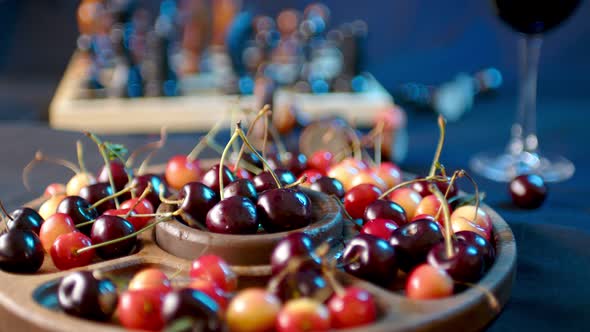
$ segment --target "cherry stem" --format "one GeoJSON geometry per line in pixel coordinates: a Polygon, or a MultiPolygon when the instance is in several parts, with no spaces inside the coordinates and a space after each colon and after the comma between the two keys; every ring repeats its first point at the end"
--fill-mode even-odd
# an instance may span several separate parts
{"type": "MultiPolygon", "coordinates": [[[[463,170],[459,170],[454,172],[449,182],[448,181],[448,186],[444,194],[444,197],[448,204],[448,195],[457,178],[461,177],[465,174],[463,170]]],[[[442,202],[439,208],[435,217],[435,219],[438,219],[442,210],[442,202]]]]}
{"type": "MultiPolygon", "coordinates": [[[[113,192],[116,192],[116,188],[109,161],[109,159],[105,151],[105,147],[103,142],[95,135],[94,134],[89,132],[85,132],[86,136],[87,136],[92,140],[94,141],[98,148],[100,155],[102,156],[108,177],[110,186],[111,186],[113,192]]],[[[116,208],[119,209],[119,204],[118,200],[114,200],[116,208]]]]}
{"type": "Polygon", "coordinates": [[[128,212],[127,212],[123,218],[126,219],[129,217],[134,210],[141,202],[152,190],[152,184],[150,183],[149,182],[147,186],[140,196],[131,207],[128,212]]]}
{"type": "Polygon", "coordinates": [[[276,146],[278,151],[278,156],[277,156],[279,163],[282,161],[282,157],[287,154],[287,150],[284,143],[282,141],[277,129],[272,121],[270,121],[269,124],[269,131],[276,146]]]}
{"type": "MultiPolygon", "coordinates": [[[[125,188],[120,191],[108,196],[104,197],[97,201],[88,208],[91,209],[95,208],[109,200],[116,198],[124,194],[129,192],[134,189],[136,188],[134,187],[129,187],[125,188]]],[[[118,206],[117,209],[119,208],[118,206]]]]}
{"type": "Polygon", "coordinates": [[[189,161],[193,161],[198,158],[198,157],[203,150],[208,147],[209,141],[209,140],[217,134],[221,128],[222,123],[223,122],[219,121],[214,126],[206,135],[201,138],[197,144],[193,149],[187,156],[187,160],[189,161]]]}
{"type": "Polygon", "coordinates": [[[338,282],[334,275],[334,274],[333,270],[332,270],[324,268],[322,270],[323,274],[327,281],[333,289],[335,293],[339,296],[343,296],[346,292],[345,293],[345,288],[342,286],[340,282],[338,282]]]}
{"type": "Polygon", "coordinates": [[[298,180],[292,183],[285,186],[285,188],[290,188],[295,187],[301,184],[306,182],[308,178],[307,177],[306,175],[302,175],[298,180]]]}
{"type": "Polygon", "coordinates": [[[385,122],[381,121],[377,124],[377,136],[375,140],[374,148],[375,162],[378,166],[380,166],[382,161],[382,145],[383,137],[384,123],[385,122]]]}
{"type": "Polygon", "coordinates": [[[356,223],[354,218],[347,212],[345,207],[341,200],[336,196],[335,195],[331,195],[331,196],[337,203],[341,209],[342,212],[348,221],[353,224],[356,230],[360,232],[362,230],[362,226],[356,223]]]}
{"type": "Polygon", "coordinates": [[[84,152],[82,143],[79,139],[78,141],[77,139],[76,144],[77,157],[80,171],[85,175],[88,182],[88,183],[92,182],[90,180],[90,176],[85,166],[84,159],[84,152]]]}
{"type": "Polygon", "coordinates": [[[76,174],[78,174],[81,172],[77,165],[69,161],[50,157],[45,156],[41,151],[37,151],[33,159],[23,168],[22,177],[23,184],[28,191],[31,191],[31,189],[28,177],[30,172],[31,172],[35,165],[42,161],[50,163],[59,165],[65,167],[69,169],[76,174]]]}
{"type": "Polygon", "coordinates": [[[286,267],[281,270],[276,276],[270,279],[267,286],[266,291],[270,293],[276,293],[276,289],[277,289],[281,281],[287,276],[292,273],[295,273],[301,266],[304,262],[303,258],[297,257],[292,257],[289,261],[286,267]]]}
{"type": "MultiPolygon", "coordinates": [[[[262,172],[263,170],[248,162],[244,160],[242,160],[241,163],[242,168],[243,168],[248,171],[257,175],[258,174],[262,172]]],[[[236,169],[235,165],[234,167],[234,171],[236,169]]]]}
{"type": "Polygon", "coordinates": [[[12,221],[13,220],[14,220],[12,216],[8,212],[4,205],[2,201],[0,201],[0,209],[5,215],[8,219],[12,221]]]}
{"type": "Polygon", "coordinates": [[[415,183],[423,181],[428,180],[428,176],[427,178],[418,178],[406,181],[398,184],[390,188],[381,194],[378,198],[379,199],[383,199],[385,198],[394,191],[398,189],[409,185],[415,183]]]}
{"type": "Polygon", "coordinates": [[[467,172],[463,170],[463,175],[473,184],[475,192],[475,210],[474,221],[477,220],[478,212],[480,204],[480,196],[478,186],[476,182],[467,172]]]}
{"type": "Polygon", "coordinates": [[[75,225],[76,228],[80,228],[84,226],[86,226],[92,224],[97,220],[95,219],[94,219],[81,223],[75,225]]]}
{"type": "Polygon", "coordinates": [[[220,159],[219,170],[219,188],[220,200],[224,200],[224,183],[223,179],[224,171],[224,163],[228,153],[231,148],[232,145],[236,140],[239,136],[239,130],[237,127],[230,139],[225,147],[220,159]]]}
{"type": "Polygon", "coordinates": [[[281,182],[276,174],[272,169],[268,163],[256,150],[251,144],[241,128],[241,126],[239,122],[238,123],[236,131],[241,138],[242,138],[243,142],[251,151],[254,154],[261,160],[263,164],[268,170],[276,183],[278,189],[282,189],[283,187],[282,183],[281,182]]]}
{"type": "Polygon", "coordinates": [[[437,197],[441,204],[443,211],[444,215],[445,237],[444,235],[445,241],[445,246],[446,250],[447,258],[450,258],[454,256],[454,250],[452,242],[453,232],[451,227],[450,214],[448,204],[445,198],[441,192],[435,184],[430,184],[429,187],[430,191],[437,197]]]}
{"type": "Polygon", "coordinates": [[[352,142],[353,154],[355,159],[359,161],[363,160],[362,159],[362,153],[361,144],[360,140],[356,131],[353,127],[349,126],[348,128],[347,126],[347,132],[352,142]]]}
{"type": "Polygon", "coordinates": [[[437,147],[432,164],[430,169],[429,176],[434,176],[436,171],[437,166],[439,162],[440,157],[444,143],[445,139],[446,125],[446,121],[445,121],[443,116],[439,116],[438,119],[438,124],[440,132],[439,140],[437,146],[437,147]]]}
{"type": "MultiPolygon", "coordinates": [[[[126,165],[126,162],[124,158],[117,151],[110,149],[109,150],[110,154],[111,153],[123,164],[124,170],[128,180],[128,184],[132,182],[133,178],[131,174],[133,173],[131,169],[126,165]]],[[[132,191],[131,194],[132,198],[135,198],[135,191],[132,191]]],[[[110,163],[109,166],[110,168],[110,163]]]]}
{"type": "Polygon", "coordinates": [[[161,202],[172,205],[176,205],[181,203],[184,201],[182,200],[171,200],[165,197],[164,196],[164,184],[161,183],[159,187],[159,198],[161,202]]]}
{"type": "MultiPolygon", "coordinates": [[[[268,114],[266,114],[265,113],[263,125],[264,123],[263,131],[264,133],[262,147],[262,155],[266,160],[266,152],[268,137],[268,129],[269,131],[268,124],[269,126],[268,114]]],[[[281,160],[281,158],[279,155],[278,159],[281,160]]]]}
{"type": "MultiPolygon", "coordinates": [[[[216,152],[221,155],[223,151],[224,147],[219,144],[214,140],[212,139],[208,139],[207,142],[208,146],[216,152]]],[[[233,150],[233,147],[232,148],[233,150]]]]}
{"type": "Polygon", "coordinates": [[[145,150],[150,151],[140,165],[137,171],[137,174],[141,175],[153,157],[159,150],[165,146],[167,139],[167,132],[166,127],[162,127],[160,133],[160,139],[157,141],[148,143],[137,149],[133,151],[125,163],[126,167],[132,168],[132,165],[137,155],[145,150]]]}
{"type": "MultiPolygon", "coordinates": [[[[256,116],[249,127],[246,136],[249,136],[255,125],[260,118],[265,114],[270,111],[270,106],[268,105],[264,105],[262,109],[256,114],[256,116]]],[[[239,151],[235,164],[235,169],[239,168],[240,162],[242,158],[243,154],[245,150],[245,146],[243,145],[242,145],[239,151]]],[[[236,125],[234,132],[238,129],[239,125],[236,125]]]]}

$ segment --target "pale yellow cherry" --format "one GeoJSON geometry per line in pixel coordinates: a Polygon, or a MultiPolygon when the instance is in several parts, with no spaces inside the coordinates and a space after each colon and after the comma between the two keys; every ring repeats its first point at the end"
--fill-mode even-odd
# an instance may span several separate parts
{"type": "Polygon", "coordinates": [[[41,205],[39,208],[38,212],[41,217],[45,220],[52,216],[52,215],[56,213],[57,207],[59,204],[66,196],[65,194],[59,194],[51,197],[43,203],[41,205]]]}
{"type": "Polygon", "coordinates": [[[80,172],[73,176],[68,182],[66,186],[66,194],[69,196],[74,196],[78,195],[81,189],[89,185],[96,183],[96,178],[91,174],[87,172],[80,172]]]}
{"type": "Polygon", "coordinates": [[[261,288],[249,288],[239,292],[232,300],[229,305],[226,314],[226,321],[231,332],[261,332],[274,330],[276,320],[281,308],[281,301],[274,295],[261,288]]]}

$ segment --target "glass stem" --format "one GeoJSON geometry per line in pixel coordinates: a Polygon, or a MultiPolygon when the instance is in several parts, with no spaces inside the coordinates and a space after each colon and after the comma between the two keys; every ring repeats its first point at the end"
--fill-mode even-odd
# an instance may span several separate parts
{"type": "Polygon", "coordinates": [[[512,138],[509,147],[509,152],[515,156],[523,152],[536,153],[538,146],[538,141],[536,133],[536,99],[537,77],[542,38],[540,35],[527,35],[522,38],[520,50],[520,88],[519,93],[517,118],[512,128],[512,138]]]}

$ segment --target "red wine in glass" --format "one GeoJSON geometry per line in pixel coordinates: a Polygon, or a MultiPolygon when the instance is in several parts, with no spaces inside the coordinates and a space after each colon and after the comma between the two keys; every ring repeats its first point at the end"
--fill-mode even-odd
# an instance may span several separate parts
{"type": "Polygon", "coordinates": [[[517,118],[511,129],[511,139],[504,152],[487,152],[479,153],[471,159],[470,166],[479,174],[493,180],[500,181],[508,181],[521,173],[535,173],[540,175],[548,182],[554,182],[566,180],[573,175],[575,169],[573,163],[561,156],[542,153],[539,149],[539,141],[536,134],[536,92],[538,65],[543,34],[553,29],[570,17],[582,0],[492,0],[493,7],[498,17],[522,35],[522,41],[521,74],[517,118]]]}

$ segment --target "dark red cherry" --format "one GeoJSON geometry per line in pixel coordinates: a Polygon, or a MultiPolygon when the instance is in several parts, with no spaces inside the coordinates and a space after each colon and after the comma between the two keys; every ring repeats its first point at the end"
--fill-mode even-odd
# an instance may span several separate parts
{"type": "Polygon", "coordinates": [[[143,174],[135,177],[132,181],[130,185],[134,187],[133,191],[135,192],[136,196],[140,196],[144,192],[148,185],[148,184],[152,184],[152,191],[148,194],[147,194],[146,198],[152,205],[156,211],[160,204],[160,200],[159,198],[160,194],[166,198],[169,194],[169,189],[164,179],[160,175],[152,174],[143,174]]]}
{"type": "Polygon", "coordinates": [[[300,190],[283,188],[281,189],[273,189],[263,192],[259,197],[257,205],[258,216],[261,224],[267,232],[278,232],[292,230],[304,227],[310,224],[312,212],[311,205],[311,201],[307,195],[300,190]]]}
{"type": "Polygon", "coordinates": [[[322,192],[328,195],[333,195],[341,199],[344,197],[345,193],[344,187],[340,181],[336,179],[326,176],[322,176],[317,179],[310,185],[310,189],[317,191],[322,192]]]}
{"type": "Polygon", "coordinates": [[[227,234],[255,234],[258,230],[258,226],[256,206],[247,198],[239,196],[233,196],[222,200],[213,207],[208,213],[206,217],[206,226],[211,232],[227,234]]]}
{"type": "Polygon", "coordinates": [[[375,219],[386,219],[393,220],[397,225],[402,226],[408,223],[406,214],[403,208],[398,204],[394,202],[388,200],[382,199],[378,199],[369,204],[365,210],[363,217],[365,222],[375,219]]]}
{"type": "Polygon", "coordinates": [[[30,208],[26,207],[22,207],[15,210],[10,214],[10,218],[8,219],[7,224],[8,229],[14,229],[29,230],[33,232],[38,235],[42,224],[43,224],[44,220],[36,211],[30,208]]]}
{"type": "MultiPolygon", "coordinates": [[[[217,193],[207,186],[200,182],[189,182],[182,187],[179,197],[182,201],[180,208],[197,222],[204,226],[207,214],[212,207],[219,202],[219,199],[217,193]]],[[[193,224],[188,226],[194,226],[193,224]]]]}
{"type": "Polygon", "coordinates": [[[116,308],[118,297],[116,287],[112,281],[108,279],[98,279],[89,271],[78,271],[66,275],[59,283],[57,295],[59,305],[62,310],[71,315],[88,319],[101,321],[106,320],[111,317],[116,308]]]}
{"type": "Polygon", "coordinates": [[[467,231],[460,231],[455,233],[455,239],[458,241],[463,241],[469,244],[477,247],[482,254],[485,266],[484,269],[489,269],[492,265],[495,259],[495,250],[491,243],[483,237],[475,232],[467,231]]]}
{"type": "MultiPolygon", "coordinates": [[[[258,168],[262,169],[264,166],[261,160],[253,153],[249,151],[244,151],[244,152],[241,159],[258,168]]],[[[231,159],[233,163],[237,157],[237,154],[233,154],[231,159]]]]}
{"type": "Polygon", "coordinates": [[[387,286],[390,282],[396,278],[398,269],[398,260],[396,250],[386,241],[378,237],[367,234],[357,234],[346,246],[342,257],[342,261],[345,271],[359,278],[364,279],[383,286],[387,286]]]}
{"type": "Polygon", "coordinates": [[[308,235],[302,232],[294,232],[289,234],[279,241],[279,242],[275,247],[271,255],[271,260],[272,274],[276,275],[284,269],[293,258],[298,257],[304,260],[308,260],[320,264],[319,256],[315,255],[312,240],[308,235]]]}
{"type": "Polygon", "coordinates": [[[191,319],[191,325],[200,327],[197,330],[206,332],[223,331],[223,323],[220,318],[220,309],[217,303],[211,297],[200,291],[188,288],[184,288],[167,293],[163,300],[162,310],[162,314],[167,327],[173,323],[182,319],[191,319]]]}
{"type": "Polygon", "coordinates": [[[258,198],[258,194],[255,187],[253,181],[246,179],[238,179],[227,185],[224,189],[224,197],[227,198],[233,196],[241,196],[249,199],[254,202],[256,202],[258,198]]]}
{"type": "MultiPolygon", "coordinates": [[[[114,159],[116,160],[111,160],[108,164],[112,174],[115,187],[115,190],[118,191],[124,189],[129,179],[124,165],[120,160],[114,159]]],[[[110,183],[110,182],[106,166],[103,166],[100,170],[97,177],[97,182],[101,183],[110,183]]]]}
{"type": "MultiPolygon", "coordinates": [[[[96,219],[96,220],[93,224],[91,232],[91,240],[93,244],[97,244],[117,239],[131,234],[135,231],[131,223],[121,217],[109,215],[103,215],[96,219]]],[[[135,236],[130,238],[107,245],[103,247],[96,248],[96,252],[98,256],[104,259],[108,259],[125,256],[131,253],[137,243],[137,239],[135,236]]]]}
{"type": "Polygon", "coordinates": [[[543,178],[535,174],[523,174],[514,178],[509,184],[509,191],[514,204],[519,207],[529,209],[534,209],[540,207],[546,199],[547,193],[547,188],[543,179],[543,178]]]}
{"type": "MultiPolygon", "coordinates": [[[[410,187],[417,192],[423,197],[425,197],[432,194],[429,188],[429,181],[424,180],[413,183],[410,187]]],[[[434,182],[439,190],[444,196],[449,186],[449,182],[434,182]]],[[[451,198],[458,195],[458,187],[455,182],[448,193],[447,198],[451,198]]],[[[450,178],[447,179],[450,180],[450,178]]]]}
{"type": "Polygon", "coordinates": [[[298,153],[287,152],[282,155],[279,162],[277,154],[273,154],[269,155],[268,162],[273,170],[280,169],[284,169],[288,170],[297,177],[307,169],[307,158],[304,154],[298,153]]]}
{"type": "MultiPolygon", "coordinates": [[[[99,215],[96,209],[91,207],[90,203],[84,199],[78,196],[67,196],[59,203],[56,212],[66,214],[70,216],[72,220],[76,225],[82,223],[92,220],[96,219],[99,215]]],[[[79,230],[85,234],[89,234],[92,227],[92,225],[87,225],[79,228],[79,230]]]]}
{"type": "Polygon", "coordinates": [[[414,221],[399,228],[393,232],[389,242],[396,250],[398,254],[400,267],[404,271],[408,272],[414,267],[425,262],[428,254],[432,247],[444,241],[442,230],[437,222],[427,219],[422,219],[414,221]]]}
{"type": "MultiPolygon", "coordinates": [[[[93,204],[102,199],[108,196],[113,195],[113,190],[109,183],[98,183],[92,184],[82,188],[79,193],[79,196],[83,198],[91,204],[93,204]]],[[[116,207],[114,199],[111,199],[104,202],[95,208],[99,214],[101,214],[108,210],[115,209],[116,207]]]]}
{"type": "Polygon", "coordinates": [[[485,266],[483,256],[478,247],[474,245],[470,244],[465,241],[454,241],[453,246],[453,256],[448,257],[446,251],[445,243],[440,243],[432,248],[428,254],[427,262],[431,265],[445,271],[456,281],[461,282],[477,282],[483,276],[485,266]]]}
{"type": "Polygon", "coordinates": [[[378,187],[372,184],[360,184],[350,189],[345,195],[344,198],[344,205],[346,210],[350,216],[356,219],[363,218],[365,210],[368,205],[374,201],[378,199],[382,192],[378,187]]]}
{"type": "MultiPolygon", "coordinates": [[[[219,184],[220,180],[219,179],[219,169],[220,165],[217,164],[208,169],[202,177],[201,182],[210,188],[216,193],[219,193],[220,189],[219,184]]],[[[232,182],[236,180],[236,177],[227,166],[223,165],[223,182],[224,186],[228,185],[232,182]]]]}
{"type": "Polygon", "coordinates": [[[12,229],[0,235],[0,269],[10,272],[25,273],[34,273],[40,268],[44,260],[44,251],[41,242],[35,233],[29,230],[17,229],[12,229]]]}
{"type": "MultiPolygon", "coordinates": [[[[269,171],[263,171],[257,175],[253,178],[253,182],[255,186],[258,193],[261,193],[267,190],[274,189],[278,188],[276,182],[269,171]]],[[[283,186],[293,183],[297,180],[294,175],[290,171],[283,169],[276,169],[275,173],[283,186]]]]}
{"type": "Polygon", "coordinates": [[[291,299],[304,297],[309,298],[329,298],[333,292],[333,291],[329,284],[324,277],[320,269],[312,265],[304,265],[294,272],[287,275],[279,282],[275,295],[285,302],[291,299]]]}

